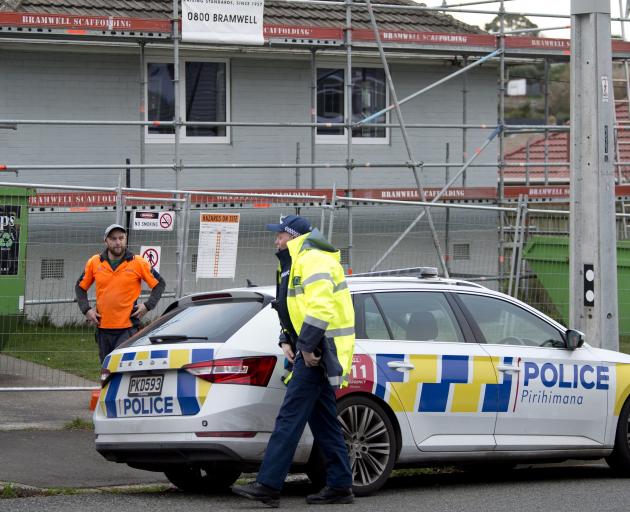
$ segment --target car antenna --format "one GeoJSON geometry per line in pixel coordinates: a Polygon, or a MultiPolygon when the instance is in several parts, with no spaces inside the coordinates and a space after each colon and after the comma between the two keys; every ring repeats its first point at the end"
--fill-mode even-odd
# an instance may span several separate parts
{"type": "Polygon", "coordinates": [[[257,287],[258,285],[253,283],[249,278],[246,278],[247,287],[249,288],[252,287],[257,287]]]}

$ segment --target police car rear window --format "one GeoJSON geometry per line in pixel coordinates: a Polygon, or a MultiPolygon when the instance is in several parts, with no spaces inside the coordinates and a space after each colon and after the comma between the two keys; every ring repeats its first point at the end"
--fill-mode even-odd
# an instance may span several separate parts
{"type": "Polygon", "coordinates": [[[263,308],[262,300],[240,299],[227,299],[207,303],[193,304],[188,307],[176,309],[166,314],[147,326],[118,348],[149,345],[161,342],[169,342],[169,337],[173,339],[178,343],[224,343],[239,329],[250,320],[263,308]]]}

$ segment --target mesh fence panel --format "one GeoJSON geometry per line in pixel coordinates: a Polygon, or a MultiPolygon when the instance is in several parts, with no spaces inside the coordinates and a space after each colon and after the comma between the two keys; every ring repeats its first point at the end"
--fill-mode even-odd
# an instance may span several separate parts
{"type": "MultiPolygon", "coordinates": [[[[7,193],[0,202],[0,276],[2,283],[0,294],[0,375],[6,376],[0,386],[92,386],[99,374],[98,352],[93,327],[87,325],[74,299],[74,288],[89,257],[102,251],[104,227],[117,221],[114,207],[88,203],[79,208],[46,208],[28,207],[28,197],[7,193]]],[[[326,235],[332,232],[332,243],[341,250],[343,263],[354,273],[425,266],[440,267],[427,217],[420,206],[367,203],[334,209],[292,203],[287,199],[270,201],[260,208],[254,204],[194,205],[190,212],[181,288],[183,295],[248,285],[271,285],[274,281],[277,262],[274,253],[274,234],[265,229],[265,224],[278,222],[281,215],[297,213],[307,218],[326,235]],[[239,214],[237,261],[233,278],[198,278],[200,217],[204,212],[239,214]]],[[[503,211],[489,207],[453,205],[449,207],[430,207],[437,236],[451,276],[480,282],[488,287],[511,293],[566,325],[569,320],[569,216],[539,205],[527,212],[524,222],[516,207],[503,211]]],[[[146,317],[146,322],[154,319],[173,301],[177,287],[179,240],[178,234],[184,215],[175,215],[175,228],[171,231],[130,230],[128,248],[138,255],[143,247],[160,247],[159,271],[167,283],[166,291],[157,308],[146,317]]],[[[630,301],[630,242],[623,239],[627,230],[621,217],[618,221],[618,246],[620,335],[630,338],[630,314],[626,303],[630,301]]],[[[172,208],[163,203],[146,204],[146,211],[164,211],[172,208]]],[[[88,295],[94,303],[93,286],[88,295]]]]}

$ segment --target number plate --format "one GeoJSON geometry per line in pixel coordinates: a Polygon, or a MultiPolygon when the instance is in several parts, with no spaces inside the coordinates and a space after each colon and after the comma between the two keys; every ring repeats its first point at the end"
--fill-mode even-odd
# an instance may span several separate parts
{"type": "Polygon", "coordinates": [[[161,395],[164,375],[159,374],[151,375],[131,376],[128,391],[128,396],[132,397],[153,396],[157,396],[161,395]]]}

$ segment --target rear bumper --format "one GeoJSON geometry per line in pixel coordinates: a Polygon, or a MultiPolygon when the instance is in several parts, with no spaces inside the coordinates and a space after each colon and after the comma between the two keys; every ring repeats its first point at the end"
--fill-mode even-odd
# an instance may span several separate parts
{"type": "Polygon", "coordinates": [[[153,465],[190,464],[199,464],[211,462],[230,462],[241,463],[245,462],[242,457],[224,445],[213,443],[178,443],[174,442],[168,443],[161,442],[151,443],[105,443],[96,443],[96,450],[107,460],[136,466],[153,465]]]}

